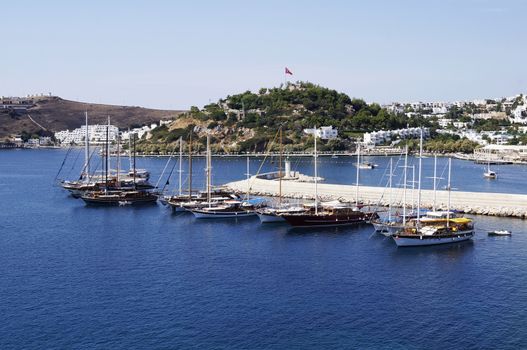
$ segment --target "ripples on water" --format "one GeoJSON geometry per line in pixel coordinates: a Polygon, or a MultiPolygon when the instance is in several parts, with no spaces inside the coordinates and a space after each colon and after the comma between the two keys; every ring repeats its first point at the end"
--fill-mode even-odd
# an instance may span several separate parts
{"type": "MultiPolygon", "coordinates": [[[[243,349],[372,348],[398,349],[467,348],[526,348],[527,286],[527,232],[524,220],[476,217],[479,230],[474,241],[456,245],[399,250],[391,240],[373,234],[370,226],[311,230],[303,234],[280,225],[262,226],[255,218],[236,221],[195,221],[190,214],[173,215],[160,206],[113,208],[90,208],[70,198],[60,189],[50,186],[65,153],[57,151],[0,152],[0,237],[0,344],[0,348],[206,348],[243,349]],[[487,237],[484,230],[503,228],[513,230],[513,237],[487,237]]],[[[245,160],[213,160],[219,182],[243,176],[245,160]]],[[[164,165],[163,161],[147,159],[143,163],[158,172],[164,165]]],[[[339,174],[353,173],[353,167],[334,164],[345,168],[339,174]]]]}

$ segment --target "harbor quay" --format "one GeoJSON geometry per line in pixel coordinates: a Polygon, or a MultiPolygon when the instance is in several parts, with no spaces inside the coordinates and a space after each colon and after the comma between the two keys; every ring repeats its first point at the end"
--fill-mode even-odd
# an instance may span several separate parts
{"type": "MultiPolygon", "coordinates": [[[[527,195],[500,193],[470,192],[460,191],[451,191],[450,198],[450,209],[471,214],[506,217],[527,218],[527,195]]],[[[393,207],[402,207],[404,202],[403,197],[404,189],[394,187],[390,196],[389,188],[370,186],[359,186],[359,199],[365,206],[388,206],[391,201],[393,207]]],[[[259,178],[254,176],[247,180],[243,180],[227,183],[226,187],[236,192],[245,193],[248,187],[247,181],[249,181],[250,191],[252,195],[275,197],[279,195],[279,181],[259,178]]],[[[319,183],[318,187],[319,199],[325,201],[333,200],[356,201],[357,186],[353,185],[319,183]]],[[[314,199],[315,191],[313,183],[309,182],[282,181],[282,196],[286,198],[299,199],[314,199]]],[[[446,210],[448,205],[448,190],[436,190],[434,195],[434,190],[421,190],[421,208],[433,209],[435,196],[436,209],[446,210]]],[[[417,196],[417,190],[406,189],[406,196],[407,209],[411,207],[411,202],[415,203],[417,196]]]]}

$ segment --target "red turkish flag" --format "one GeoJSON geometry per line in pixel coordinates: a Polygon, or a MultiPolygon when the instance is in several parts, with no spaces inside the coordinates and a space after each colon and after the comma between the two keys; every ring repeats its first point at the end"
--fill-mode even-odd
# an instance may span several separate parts
{"type": "Polygon", "coordinates": [[[293,74],[286,66],[285,69],[285,74],[293,75],[293,74]]]}

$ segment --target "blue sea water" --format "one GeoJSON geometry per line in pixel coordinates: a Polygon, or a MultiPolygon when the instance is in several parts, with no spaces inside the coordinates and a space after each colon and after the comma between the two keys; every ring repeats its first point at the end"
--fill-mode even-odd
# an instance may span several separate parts
{"type": "MultiPolygon", "coordinates": [[[[233,221],[197,221],[189,214],[175,215],[161,206],[95,208],[71,198],[52,182],[66,153],[62,150],[25,151],[0,151],[0,349],[83,349],[87,348],[122,349],[370,349],[518,349],[527,347],[527,222],[516,219],[476,217],[479,230],[473,242],[440,247],[398,249],[391,240],[373,234],[370,226],[322,229],[303,232],[291,231],[285,226],[261,226],[256,218],[233,221]],[[488,238],[484,230],[504,228],[514,231],[512,237],[488,238]]],[[[524,193],[525,167],[503,166],[499,168],[499,179],[493,183],[482,179],[483,166],[454,160],[453,186],[465,190],[524,193]]],[[[320,172],[329,182],[354,183],[354,159],[341,157],[337,159],[321,158],[320,172]]],[[[243,158],[213,158],[214,183],[243,178],[246,164],[243,158]]],[[[375,185],[387,181],[382,175],[389,159],[380,157],[373,159],[380,167],[361,176],[361,183],[375,185]]],[[[165,159],[138,159],[139,166],[152,169],[154,182],[165,164],[165,159]]],[[[81,160],[75,162],[72,154],[62,171],[62,176],[74,177],[79,171],[81,160]]],[[[293,163],[301,172],[309,173],[312,165],[310,158],[293,159],[293,163]]],[[[429,177],[433,159],[425,159],[423,177],[429,177]]],[[[203,171],[203,160],[197,159],[194,170],[203,171]]],[[[260,161],[252,158],[250,167],[255,171],[260,161]]],[[[267,163],[261,170],[272,170],[275,165],[267,163]]],[[[442,172],[447,159],[438,159],[442,172]]],[[[178,187],[176,174],[170,187],[178,187]]],[[[200,176],[196,173],[195,182],[200,185],[200,176]]]]}

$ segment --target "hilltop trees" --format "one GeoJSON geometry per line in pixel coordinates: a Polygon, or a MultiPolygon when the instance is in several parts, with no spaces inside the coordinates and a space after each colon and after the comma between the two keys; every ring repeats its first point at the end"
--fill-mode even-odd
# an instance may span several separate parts
{"type": "MultiPolygon", "coordinates": [[[[191,107],[189,112],[181,116],[182,119],[189,118],[199,121],[201,128],[222,132],[217,136],[224,139],[224,144],[229,144],[231,148],[241,151],[260,150],[268,139],[272,137],[281,125],[295,142],[294,148],[302,148],[308,144],[308,137],[303,133],[303,129],[324,126],[332,126],[338,129],[341,140],[321,143],[321,147],[335,150],[347,148],[351,140],[349,136],[371,131],[403,128],[407,126],[430,126],[428,120],[410,119],[404,114],[394,114],[375,103],[369,104],[362,99],[352,98],[345,94],[307,82],[299,82],[276,88],[262,88],[256,93],[249,91],[229,96],[214,103],[206,105],[201,109],[195,106],[191,107]],[[242,135],[235,130],[252,130],[252,136],[242,135]]],[[[171,130],[162,129],[153,131],[151,141],[170,143],[175,141],[183,132],[177,129],[171,130]]]]}

